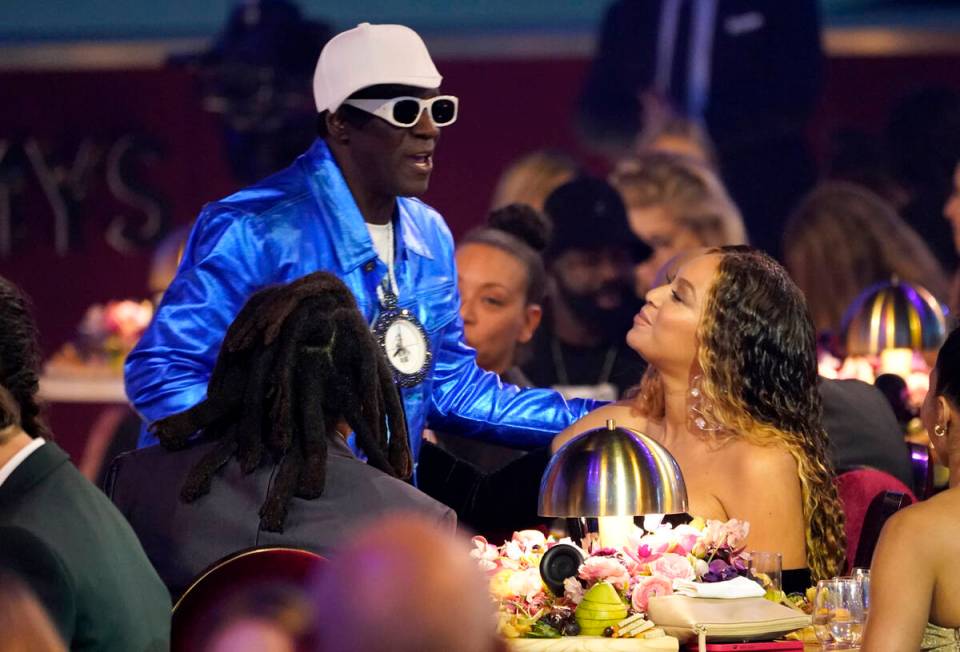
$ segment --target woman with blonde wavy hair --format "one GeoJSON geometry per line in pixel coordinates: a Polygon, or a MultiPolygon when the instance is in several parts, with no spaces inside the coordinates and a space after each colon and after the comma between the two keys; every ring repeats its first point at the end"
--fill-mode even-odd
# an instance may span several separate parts
{"type": "Polygon", "coordinates": [[[641,296],[654,286],[658,272],[678,254],[703,247],[747,244],[747,236],[741,215],[716,173],[705,163],[678,154],[651,152],[634,158],[621,160],[610,177],[610,183],[620,192],[626,206],[631,230],[654,251],[650,258],[638,264],[635,271],[637,295],[641,296]]]}
{"type": "Polygon", "coordinates": [[[683,258],[668,284],[652,289],[626,340],[650,365],[634,398],[597,409],[556,437],[554,448],[576,435],[613,419],[620,425],[639,430],[659,441],[676,457],[687,483],[690,515],[712,519],[740,519],[750,522],[748,549],[782,552],[785,590],[803,590],[811,580],[839,575],[844,565],[844,521],[821,423],[822,407],[818,392],[814,330],[803,297],[781,266],[765,254],[744,246],[705,249],[683,258]]]}

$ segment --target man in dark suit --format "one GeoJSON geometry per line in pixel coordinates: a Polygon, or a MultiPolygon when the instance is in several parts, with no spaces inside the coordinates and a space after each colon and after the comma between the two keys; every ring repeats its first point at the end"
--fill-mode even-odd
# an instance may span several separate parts
{"type": "Polygon", "coordinates": [[[887,399],[876,387],[857,380],[834,380],[821,378],[818,385],[823,404],[823,424],[829,438],[833,463],[838,473],[864,467],[870,467],[887,473],[897,478],[909,487],[914,487],[909,450],[904,439],[904,434],[887,399]]]}
{"type": "Polygon", "coordinates": [[[724,180],[742,212],[753,243],[775,255],[779,246],[781,226],[794,202],[814,182],[814,169],[805,144],[805,129],[819,96],[822,62],[817,1],[811,0],[776,2],[749,0],[619,0],[611,5],[602,24],[596,55],[581,95],[579,109],[580,127],[592,145],[619,156],[629,153],[642,121],[639,96],[651,91],[665,98],[686,117],[704,123],[716,143],[724,180]]]}
{"type": "Polygon", "coordinates": [[[144,652],[165,650],[169,647],[170,599],[129,525],[105,496],[76,470],[63,450],[45,438],[49,436],[39,418],[35,396],[37,385],[36,330],[22,294],[10,283],[0,277],[0,569],[14,571],[33,589],[71,650],[144,652]]]}
{"type": "Polygon", "coordinates": [[[105,489],[131,523],[159,574],[174,595],[180,595],[203,569],[228,555],[255,546],[301,547],[327,557],[359,523],[392,512],[415,512],[451,531],[456,527],[455,513],[402,480],[412,473],[412,462],[402,407],[386,361],[346,285],[332,274],[318,271],[288,285],[269,287],[253,295],[229,328],[203,402],[187,411],[161,420],[154,425],[161,444],[120,456],[108,476],[105,489]],[[369,463],[355,457],[345,439],[351,430],[369,463]],[[199,430],[202,439],[188,441],[199,430]]]}

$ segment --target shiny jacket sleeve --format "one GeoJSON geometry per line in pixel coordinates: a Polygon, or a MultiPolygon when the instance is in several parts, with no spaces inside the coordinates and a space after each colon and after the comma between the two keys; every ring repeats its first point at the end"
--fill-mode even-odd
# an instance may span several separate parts
{"type": "Polygon", "coordinates": [[[444,328],[439,351],[437,351],[428,424],[431,428],[517,448],[528,449],[548,445],[557,433],[603,403],[584,399],[564,399],[557,391],[535,388],[522,388],[502,382],[497,374],[483,370],[476,363],[476,352],[464,342],[462,319],[458,316],[444,328]]]}
{"type": "Polygon", "coordinates": [[[193,406],[205,397],[207,384],[226,330],[250,294],[269,282],[269,253],[255,231],[256,223],[237,211],[225,209],[214,204],[207,207],[200,215],[188,241],[177,275],[165,293],[151,324],[125,362],[125,383],[127,396],[144,419],[149,423],[193,406]]]}

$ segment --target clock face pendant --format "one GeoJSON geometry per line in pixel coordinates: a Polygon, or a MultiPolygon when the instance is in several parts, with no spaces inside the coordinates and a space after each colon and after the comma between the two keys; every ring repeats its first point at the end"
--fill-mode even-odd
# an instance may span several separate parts
{"type": "Polygon", "coordinates": [[[407,309],[387,309],[381,313],[374,324],[373,329],[378,338],[381,348],[393,370],[395,382],[402,387],[409,387],[419,384],[425,377],[432,357],[425,330],[414,314],[407,309]]]}

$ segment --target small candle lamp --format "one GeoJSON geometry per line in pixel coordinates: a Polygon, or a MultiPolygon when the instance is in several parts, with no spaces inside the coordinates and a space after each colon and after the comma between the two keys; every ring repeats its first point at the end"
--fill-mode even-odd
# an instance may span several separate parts
{"type": "Polygon", "coordinates": [[[541,482],[538,511],[540,515],[573,519],[580,535],[598,534],[600,547],[623,547],[634,525],[634,516],[679,513],[687,511],[687,492],[680,468],[673,456],[660,444],[638,431],[618,426],[609,419],[605,427],[587,431],[569,441],[558,450],[548,465],[541,482]]]}
{"type": "Polygon", "coordinates": [[[894,373],[906,379],[913,370],[914,352],[929,354],[937,351],[945,338],[947,330],[947,310],[931,293],[921,286],[904,282],[895,277],[891,281],[873,285],[858,296],[847,311],[843,321],[843,339],[847,356],[880,356],[878,373],[894,373]]]}

